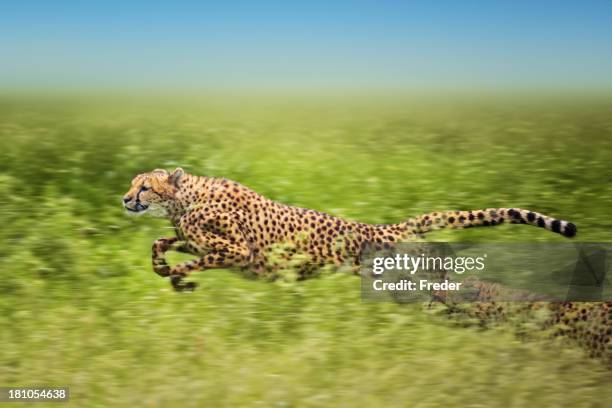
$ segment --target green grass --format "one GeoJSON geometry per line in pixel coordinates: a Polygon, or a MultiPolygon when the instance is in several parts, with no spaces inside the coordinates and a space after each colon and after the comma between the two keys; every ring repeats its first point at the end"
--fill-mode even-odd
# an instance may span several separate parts
{"type": "MultiPolygon", "coordinates": [[[[195,293],[177,294],[150,270],[150,246],[153,239],[173,233],[164,220],[125,217],[119,200],[135,174],[155,168],[181,166],[192,173],[233,178],[276,200],[367,222],[395,222],[427,211],[505,206],[528,208],[573,221],[579,226],[579,241],[610,241],[612,197],[612,103],[606,100],[533,100],[521,103],[509,99],[431,100],[290,100],[222,99],[168,101],[4,98],[0,102],[0,219],[2,223],[0,259],[0,385],[71,385],[73,406],[364,406],[605,406],[612,396],[610,371],[598,361],[587,359],[580,349],[553,341],[521,342],[505,327],[483,330],[461,327],[416,305],[360,302],[359,279],[339,273],[296,284],[248,280],[230,271],[215,270],[193,275],[201,285],[195,293]]],[[[507,226],[435,233],[429,239],[444,241],[564,241],[561,237],[534,227],[507,226]]]]}

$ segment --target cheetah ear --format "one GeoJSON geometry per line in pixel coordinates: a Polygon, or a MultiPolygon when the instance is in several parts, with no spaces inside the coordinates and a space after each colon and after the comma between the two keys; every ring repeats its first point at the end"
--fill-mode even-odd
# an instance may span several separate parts
{"type": "Polygon", "coordinates": [[[161,169],[157,168],[159,169],[155,169],[154,168],[153,173],[163,173],[167,175],[169,174],[165,169],[161,169]]]}
{"type": "Polygon", "coordinates": [[[184,175],[184,171],[182,168],[178,167],[168,176],[168,181],[173,185],[179,188],[180,180],[184,175]]]}

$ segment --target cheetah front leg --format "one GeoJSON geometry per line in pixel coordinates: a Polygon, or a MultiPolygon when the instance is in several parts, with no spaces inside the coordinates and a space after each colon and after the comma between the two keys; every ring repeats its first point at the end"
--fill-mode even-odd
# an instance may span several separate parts
{"type": "Polygon", "coordinates": [[[193,290],[196,286],[195,282],[183,282],[183,280],[189,273],[200,270],[220,268],[230,268],[236,266],[244,266],[249,263],[250,257],[250,252],[246,245],[235,244],[236,239],[231,239],[224,238],[212,233],[207,232],[200,234],[199,239],[205,239],[196,246],[200,247],[207,248],[205,255],[193,260],[177,264],[169,268],[169,274],[172,285],[177,291],[188,290],[193,290]]]}
{"type": "Polygon", "coordinates": [[[153,243],[152,250],[152,263],[154,272],[163,277],[166,277],[170,275],[170,268],[165,258],[165,253],[169,250],[173,249],[182,252],[186,249],[184,241],[180,241],[178,237],[171,237],[167,238],[162,238],[158,239],[153,243]]]}
{"type": "Polygon", "coordinates": [[[205,255],[199,258],[172,266],[169,271],[172,286],[178,291],[189,290],[193,290],[196,286],[196,282],[183,282],[183,280],[189,273],[200,270],[211,269],[230,268],[236,266],[242,266],[249,261],[248,249],[242,248],[232,245],[228,245],[228,247],[221,249],[212,249],[205,255]]]}
{"type": "Polygon", "coordinates": [[[200,270],[219,268],[229,268],[237,266],[243,267],[249,264],[251,257],[251,252],[238,224],[234,222],[229,214],[213,212],[206,213],[195,212],[186,218],[181,226],[182,234],[186,240],[185,246],[189,247],[191,253],[201,255],[197,259],[177,264],[169,268],[168,273],[173,287],[178,291],[187,290],[193,290],[196,286],[195,282],[182,282],[189,273],[200,270]]]}

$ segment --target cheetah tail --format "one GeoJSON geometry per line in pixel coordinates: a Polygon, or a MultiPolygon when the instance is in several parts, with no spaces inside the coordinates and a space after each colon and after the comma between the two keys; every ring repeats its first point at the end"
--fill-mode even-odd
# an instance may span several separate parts
{"type": "Polygon", "coordinates": [[[401,223],[402,226],[415,233],[425,233],[433,230],[447,227],[452,228],[467,228],[477,226],[494,226],[505,222],[527,224],[537,226],[568,237],[572,237],[576,235],[577,231],[576,225],[570,222],[553,218],[539,213],[520,209],[491,208],[483,210],[434,212],[426,214],[413,218],[401,223]]]}

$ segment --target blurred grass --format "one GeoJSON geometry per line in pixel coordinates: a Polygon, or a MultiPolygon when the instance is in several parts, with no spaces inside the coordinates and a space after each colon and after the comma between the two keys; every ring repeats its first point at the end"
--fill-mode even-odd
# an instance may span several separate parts
{"type": "MultiPolygon", "coordinates": [[[[176,294],[150,270],[149,249],[154,238],[173,234],[165,221],[148,218],[127,218],[119,202],[133,175],[159,167],[181,166],[196,174],[228,177],[244,183],[270,198],[368,222],[395,222],[427,211],[505,206],[533,209],[577,223],[580,241],[610,241],[612,192],[612,102],[605,100],[532,99],[528,101],[489,98],[462,100],[289,100],[223,99],[168,100],[57,98],[0,98],[0,206],[1,235],[0,326],[0,385],[70,384],[74,406],[200,406],[204,405],[319,406],[323,405],[454,406],[602,406],[611,398],[611,374],[596,360],[585,359],[583,351],[552,342],[521,343],[503,329],[484,331],[460,327],[415,305],[361,303],[358,278],[335,274],[297,284],[273,284],[245,279],[229,271],[210,271],[193,276],[202,286],[193,294],[176,294]]],[[[429,236],[432,241],[560,241],[564,238],[526,226],[500,226],[495,228],[440,232],[429,236]]]]}

